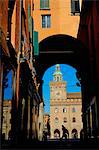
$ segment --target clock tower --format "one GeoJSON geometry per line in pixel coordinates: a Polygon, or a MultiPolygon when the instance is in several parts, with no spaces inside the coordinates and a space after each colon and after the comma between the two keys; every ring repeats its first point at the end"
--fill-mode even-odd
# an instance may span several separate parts
{"type": "Polygon", "coordinates": [[[76,135],[76,137],[80,137],[80,132],[82,128],[81,108],[82,106],[81,93],[73,92],[75,93],[67,93],[66,88],[66,83],[67,82],[63,81],[63,77],[62,73],[60,69],[60,65],[58,64],[57,63],[55,70],[53,74],[53,81],[50,82],[50,130],[51,134],[50,138],[55,139],[62,137],[62,127],[64,126],[67,137],[68,138],[74,138],[74,131],[76,135]]]}
{"type": "MultiPolygon", "coordinates": [[[[55,128],[60,131],[61,129],[61,123],[59,125],[58,120],[59,122],[62,122],[62,120],[60,119],[60,121],[59,120],[59,118],[61,118],[61,117],[60,108],[63,109],[60,107],[63,107],[65,103],[67,98],[66,87],[66,83],[67,82],[63,81],[63,76],[60,69],[60,65],[58,64],[57,63],[55,70],[55,72],[53,74],[53,81],[50,82],[50,115],[51,119],[50,117],[51,131],[51,138],[55,138],[54,137],[55,128]]],[[[60,132],[60,137],[62,136],[62,132],[60,132]]]]}
{"type": "Polygon", "coordinates": [[[64,81],[63,80],[62,74],[60,70],[60,65],[58,64],[57,63],[55,71],[53,75],[53,81],[50,82],[50,99],[51,101],[58,100],[65,100],[66,98],[66,82],[64,81]]]}

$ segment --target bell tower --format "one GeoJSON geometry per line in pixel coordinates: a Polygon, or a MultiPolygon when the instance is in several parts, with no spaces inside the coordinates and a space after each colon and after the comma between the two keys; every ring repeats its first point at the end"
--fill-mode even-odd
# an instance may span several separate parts
{"type": "Polygon", "coordinates": [[[58,100],[66,100],[67,97],[66,92],[66,83],[67,82],[63,81],[63,76],[60,69],[60,65],[58,64],[56,64],[55,72],[53,74],[53,81],[50,82],[50,99],[51,101],[58,100]]]}
{"type": "Polygon", "coordinates": [[[56,69],[53,75],[53,80],[57,82],[63,81],[62,80],[62,74],[60,70],[60,65],[58,63],[56,66],[56,69]]]}
{"type": "Polygon", "coordinates": [[[58,121],[59,121],[59,118],[61,118],[60,113],[61,115],[60,111],[61,110],[63,106],[65,106],[66,101],[67,97],[66,87],[66,83],[67,82],[63,81],[63,77],[60,66],[59,64],[56,64],[54,73],[53,74],[53,81],[50,82],[50,115],[51,119],[50,117],[51,131],[51,137],[54,138],[54,131],[55,133],[54,129],[59,130],[60,134],[60,138],[62,136],[61,127],[62,120],[61,119],[60,123],[61,121],[60,126],[57,125],[59,125],[58,121]],[[58,120],[56,120],[57,118],[58,120]]]}

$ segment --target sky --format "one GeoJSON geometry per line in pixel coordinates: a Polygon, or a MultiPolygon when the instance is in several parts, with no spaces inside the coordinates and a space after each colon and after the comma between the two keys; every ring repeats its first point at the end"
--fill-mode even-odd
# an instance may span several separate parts
{"type": "MultiPolygon", "coordinates": [[[[76,69],[68,65],[62,64],[60,64],[60,69],[63,75],[63,80],[66,81],[67,85],[67,88],[66,89],[68,93],[71,92],[80,92],[81,90],[81,88],[77,86],[76,85],[77,82],[79,82],[76,76],[76,69]]],[[[50,89],[49,85],[51,80],[52,82],[53,78],[53,74],[55,70],[55,65],[47,69],[43,76],[43,85],[42,89],[44,102],[45,106],[44,107],[44,112],[46,113],[50,113],[50,89]]],[[[12,75],[11,70],[8,75],[8,86],[4,91],[4,99],[11,99],[12,97],[12,87],[11,85],[12,81],[11,79],[12,75]]]]}
{"type": "Polygon", "coordinates": [[[4,89],[4,99],[11,99],[12,97],[12,72],[10,71],[7,76],[8,76],[8,87],[4,89]]]}
{"type": "MultiPolygon", "coordinates": [[[[77,81],[79,84],[79,82],[76,76],[76,69],[70,66],[71,65],[60,64],[60,69],[63,75],[63,80],[66,81],[67,85],[66,91],[69,93],[72,92],[79,92],[81,91],[81,87],[76,86],[77,81]]],[[[53,78],[53,74],[55,70],[55,65],[47,69],[43,76],[43,82],[44,80],[42,91],[43,89],[43,97],[45,106],[44,109],[45,113],[50,113],[50,91],[49,84],[51,80],[52,82],[53,78]]]]}

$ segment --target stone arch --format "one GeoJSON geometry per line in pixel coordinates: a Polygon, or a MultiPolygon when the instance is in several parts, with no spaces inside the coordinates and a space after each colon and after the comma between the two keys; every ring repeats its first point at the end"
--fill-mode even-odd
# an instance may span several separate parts
{"type": "MultiPolygon", "coordinates": [[[[82,54],[83,50],[86,50],[86,48],[78,39],[73,37],[69,35],[61,34],[57,34],[48,37],[39,42],[39,55],[37,56],[35,56],[35,60],[34,66],[39,77],[39,82],[41,83],[39,89],[42,89],[42,78],[44,74],[45,71],[50,67],[56,64],[65,64],[69,65],[73,67],[77,70],[77,77],[81,82],[82,77],[84,77],[83,74],[85,72],[88,70],[88,64],[87,53],[84,57],[83,55],[85,54],[82,54]],[[84,58],[84,62],[86,63],[83,63],[83,56],[84,58]],[[82,65],[87,64],[84,66],[82,65]],[[40,65],[41,67],[38,66],[40,65]]],[[[84,80],[85,82],[85,77],[84,80]]]]}
{"type": "Polygon", "coordinates": [[[59,129],[55,129],[54,132],[54,138],[57,138],[55,139],[60,138],[60,133],[59,129]]]}
{"type": "Polygon", "coordinates": [[[78,133],[77,129],[74,128],[71,132],[72,138],[74,139],[78,138],[78,133]]]}

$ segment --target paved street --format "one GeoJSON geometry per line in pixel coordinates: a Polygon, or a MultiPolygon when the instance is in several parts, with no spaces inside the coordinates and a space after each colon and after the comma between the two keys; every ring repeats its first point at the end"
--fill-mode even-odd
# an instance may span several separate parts
{"type": "Polygon", "coordinates": [[[52,140],[37,142],[39,141],[32,142],[28,141],[23,143],[24,144],[20,143],[19,145],[8,146],[8,144],[4,144],[2,148],[3,149],[7,149],[5,150],[10,149],[15,149],[13,150],[18,149],[52,149],[50,150],[55,149],[55,150],[60,149],[67,149],[65,150],[70,149],[93,149],[91,150],[95,149],[99,149],[99,144],[98,140],[96,141],[92,139],[90,139],[90,140],[86,142],[82,142],[79,140],[65,140],[67,141],[63,140],[52,140]]]}

